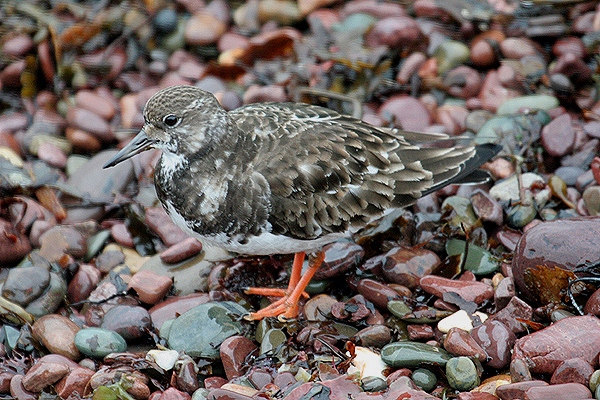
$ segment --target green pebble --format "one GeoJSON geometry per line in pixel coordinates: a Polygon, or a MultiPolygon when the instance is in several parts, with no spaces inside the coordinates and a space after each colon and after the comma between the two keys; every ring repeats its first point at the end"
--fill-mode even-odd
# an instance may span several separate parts
{"type": "Polygon", "coordinates": [[[282,344],[286,342],[287,338],[285,334],[282,330],[278,329],[269,329],[264,335],[261,344],[261,355],[267,352],[275,349],[282,344]]]}
{"type": "MultiPolygon", "coordinates": [[[[496,272],[499,267],[498,261],[494,260],[490,252],[480,246],[469,244],[467,255],[467,259],[465,263],[465,269],[472,272],[476,275],[487,275],[496,272]]],[[[451,239],[446,243],[446,250],[449,256],[458,255],[463,255],[465,251],[465,240],[451,239]]]]}
{"type": "Polygon", "coordinates": [[[79,351],[87,356],[98,358],[102,358],[111,353],[118,352],[124,352],[127,348],[127,344],[123,338],[117,333],[110,330],[99,328],[85,328],[78,331],[75,336],[74,341],[75,345],[79,351]]]}
{"type": "Polygon", "coordinates": [[[427,369],[422,368],[418,368],[414,370],[411,376],[412,381],[420,388],[425,391],[429,392],[436,388],[437,382],[437,378],[435,374],[431,371],[427,369]]]}
{"type": "Polygon", "coordinates": [[[460,391],[469,391],[478,386],[480,381],[476,366],[470,358],[462,356],[450,359],[446,365],[446,375],[449,385],[453,388],[460,391]]]}
{"type": "Polygon", "coordinates": [[[521,109],[540,110],[549,110],[559,106],[559,102],[554,96],[543,94],[537,94],[533,95],[527,95],[514,98],[507,100],[498,107],[497,112],[498,115],[504,115],[517,114],[521,109]]]}
{"type": "Polygon", "coordinates": [[[381,351],[382,360],[391,367],[396,368],[411,368],[420,366],[424,364],[440,365],[444,368],[448,360],[452,358],[451,354],[439,347],[417,342],[405,341],[407,342],[397,342],[391,343],[383,347],[381,351]]]}

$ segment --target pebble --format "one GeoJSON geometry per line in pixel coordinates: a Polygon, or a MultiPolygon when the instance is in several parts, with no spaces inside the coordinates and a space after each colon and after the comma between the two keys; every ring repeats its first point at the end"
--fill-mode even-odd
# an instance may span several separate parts
{"type": "Polygon", "coordinates": [[[524,359],[533,361],[529,364],[532,373],[545,373],[552,374],[563,361],[574,358],[579,358],[591,364],[596,362],[600,349],[600,337],[599,332],[600,320],[592,316],[577,316],[564,318],[541,330],[518,339],[513,350],[513,359],[524,359]]]}
{"type": "Polygon", "coordinates": [[[484,301],[493,297],[493,288],[489,285],[483,282],[473,282],[454,280],[432,275],[424,276],[420,281],[420,287],[426,292],[442,298],[445,293],[455,293],[465,300],[474,302],[480,304],[484,301]]]}
{"type": "Polygon", "coordinates": [[[310,298],[304,305],[302,311],[302,315],[309,321],[327,321],[331,316],[331,311],[333,304],[337,303],[337,300],[330,296],[325,294],[321,294],[310,298]]]}
{"type": "Polygon", "coordinates": [[[412,97],[402,95],[391,97],[383,103],[379,110],[379,114],[387,121],[390,116],[395,126],[401,129],[415,131],[424,131],[431,123],[431,118],[427,109],[422,102],[412,97]]]}
{"type": "Polygon", "coordinates": [[[544,278],[540,277],[530,283],[526,278],[527,271],[540,265],[562,269],[571,270],[588,261],[600,259],[600,254],[597,254],[598,242],[600,235],[600,217],[589,218],[572,218],[543,222],[526,231],[518,243],[512,262],[512,269],[516,288],[528,299],[548,299],[548,293],[538,288],[536,282],[544,278]],[[555,251],[558,247],[561,251],[555,251]]]}
{"type": "Polygon", "coordinates": [[[110,142],[116,139],[115,135],[109,123],[96,113],[87,109],[77,107],[70,109],[67,115],[67,121],[71,127],[87,132],[91,134],[102,142],[110,142]]]}
{"type": "Polygon", "coordinates": [[[400,300],[399,295],[394,290],[383,284],[374,280],[368,279],[362,279],[357,286],[357,291],[361,294],[368,300],[375,304],[377,306],[384,309],[387,308],[387,303],[391,300],[400,300]]]}
{"type": "Polygon", "coordinates": [[[15,268],[10,270],[2,288],[2,296],[8,300],[23,306],[27,306],[32,301],[40,296],[48,286],[50,282],[50,274],[48,270],[42,267],[37,267],[33,266],[31,267],[15,268]]]}
{"type": "Polygon", "coordinates": [[[366,45],[371,47],[386,46],[392,48],[407,48],[416,44],[422,38],[422,34],[418,24],[411,18],[404,16],[396,16],[379,19],[367,33],[364,39],[366,45]]]}
{"type": "Polygon", "coordinates": [[[417,286],[421,277],[432,273],[441,262],[438,256],[433,252],[429,250],[421,248],[405,248],[399,247],[392,249],[385,254],[382,269],[383,274],[388,280],[405,286],[409,288],[413,288],[417,286]]]}
{"type": "Polygon", "coordinates": [[[159,206],[160,207],[152,207],[145,210],[146,221],[149,227],[155,232],[156,232],[163,242],[168,246],[173,246],[179,244],[187,239],[188,235],[181,230],[172,220],[165,211],[164,208],[159,206]]]}
{"type": "Polygon", "coordinates": [[[115,332],[99,328],[85,328],[78,331],[75,336],[74,341],[75,345],[80,352],[87,356],[97,358],[101,358],[111,353],[119,352],[123,352],[127,349],[127,345],[125,341],[120,335],[115,332]]]}
{"type": "Polygon", "coordinates": [[[600,215],[600,186],[593,185],[595,186],[588,186],[584,191],[582,195],[583,202],[588,214],[592,216],[596,216],[600,215]]]}
{"type": "Polygon", "coordinates": [[[451,239],[446,244],[446,251],[449,257],[450,256],[460,255],[461,261],[465,253],[467,253],[467,259],[463,264],[466,271],[470,271],[479,276],[492,274],[499,269],[499,265],[494,256],[490,252],[479,246],[472,244],[468,244],[468,251],[466,248],[466,242],[459,239],[451,239]]]}
{"type": "Polygon", "coordinates": [[[437,327],[441,332],[446,333],[450,331],[451,329],[456,328],[469,332],[474,326],[474,322],[481,323],[486,321],[488,317],[487,315],[481,312],[477,311],[471,315],[464,310],[460,310],[444,318],[438,322],[437,327]]]}
{"type": "Polygon", "coordinates": [[[487,365],[491,367],[500,369],[508,366],[511,359],[511,350],[515,344],[516,338],[515,334],[505,325],[499,321],[489,319],[481,325],[472,329],[470,334],[475,340],[485,351],[488,356],[487,365]]]}
{"type": "Polygon", "coordinates": [[[501,399],[513,399],[526,398],[525,396],[528,389],[536,387],[545,387],[550,385],[547,382],[539,380],[533,380],[524,382],[510,383],[499,386],[496,391],[496,395],[501,399]]]}
{"type": "Polygon", "coordinates": [[[144,303],[154,305],[164,298],[172,286],[172,280],[168,277],[145,270],[141,270],[134,274],[131,278],[128,284],[128,288],[133,289],[137,294],[140,300],[144,303]]]}
{"type": "Polygon", "coordinates": [[[56,314],[49,314],[36,320],[32,327],[32,336],[46,347],[52,353],[64,356],[72,360],[78,360],[81,356],[74,342],[76,333],[81,329],[77,325],[66,317],[56,314]]]}
{"type": "Polygon", "coordinates": [[[588,385],[591,376],[594,371],[593,367],[587,362],[579,358],[574,358],[572,359],[568,359],[560,363],[552,375],[550,382],[551,384],[576,383],[580,383],[583,385],[588,385]]]}
{"type": "Polygon", "coordinates": [[[131,341],[144,337],[148,331],[152,329],[152,324],[150,316],[148,312],[145,308],[137,306],[117,305],[109,310],[104,314],[100,328],[112,331],[117,333],[126,340],[131,341]]]}
{"type": "Polygon", "coordinates": [[[257,347],[254,343],[244,336],[234,335],[224,340],[221,344],[219,352],[228,381],[243,375],[247,367],[246,358],[252,353],[256,351],[257,347]]]}
{"type": "Polygon", "coordinates": [[[541,132],[542,145],[549,154],[556,157],[561,157],[572,151],[575,139],[575,132],[573,128],[571,117],[567,114],[563,114],[544,126],[541,132]]]}
{"type": "Polygon", "coordinates": [[[485,351],[473,337],[465,330],[459,328],[453,327],[447,333],[444,339],[443,346],[449,353],[455,356],[460,356],[475,357],[481,362],[486,361],[488,356],[485,351]]]}
{"type": "Polygon", "coordinates": [[[227,28],[226,24],[213,15],[202,11],[197,13],[196,13],[187,21],[185,29],[185,40],[188,45],[193,46],[203,46],[213,44],[215,44],[225,32],[227,28]]]}
{"type": "Polygon", "coordinates": [[[478,217],[485,221],[489,221],[501,226],[503,221],[503,211],[501,205],[491,196],[486,192],[480,189],[477,189],[472,193],[470,198],[473,209],[478,217]]]}
{"type": "Polygon", "coordinates": [[[202,249],[202,244],[196,238],[188,237],[182,241],[171,246],[167,250],[163,251],[160,255],[161,260],[166,263],[177,263],[183,261],[196,255],[200,253],[202,249]]]}
{"type": "Polygon", "coordinates": [[[219,347],[226,338],[241,333],[242,326],[238,319],[248,311],[236,303],[230,302],[211,302],[199,305],[183,313],[173,321],[169,331],[168,341],[171,349],[185,352],[192,357],[202,357],[214,359],[219,357],[219,347]]]}
{"type": "Polygon", "coordinates": [[[554,399],[558,400],[585,399],[591,399],[592,395],[587,387],[579,383],[568,383],[564,384],[561,384],[545,386],[534,386],[525,391],[524,395],[526,399],[535,400],[539,400],[554,399]]]}
{"type": "Polygon", "coordinates": [[[365,328],[361,330],[357,333],[354,336],[358,345],[366,347],[372,347],[381,348],[392,340],[392,333],[391,329],[384,325],[373,325],[365,328]]]}
{"type": "Polygon", "coordinates": [[[38,393],[47,387],[57,382],[69,373],[70,369],[68,365],[61,363],[54,363],[46,361],[40,359],[37,363],[30,368],[22,380],[22,384],[25,389],[29,391],[38,393]]]}
{"type": "Polygon", "coordinates": [[[159,303],[152,307],[149,311],[153,324],[156,329],[160,330],[163,324],[167,321],[175,319],[179,314],[183,313],[196,306],[210,301],[210,296],[206,293],[196,293],[192,295],[172,297],[159,303]]]}
{"type": "Polygon", "coordinates": [[[436,388],[437,382],[437,378],[435,374],[431,371],[427,369],[423,368],[416,368],[411,375],[411,379],[416,386],[427,392],[431,391],[436,388]]]}
{"type": "Polygon", "coordinates": [[[21,400],[34,400],[38,399],[38,394],[26,390],[23,386],[22,381],[24,379],[24,375],[18,374],[14,375],[10,382],[10,395],[14,398],[21,400]]]}
{"type": "Polygon", "coordinates": [[[74,98],[77,106],[90,111],[108,121],[110,121],[115,115],[117,111],[114,102],[109,100],[105,97],[98,94],[92,91],[86,90],[79,90],[74,98]]]}
{"type": "Polygon", "coordinates": [[[529,381],[533,380],[531,373],[527,364],[524,360],[520,359],[515,359],[511,361],[510,367],[510,371],[511,381],[516,383],[517,382],[522,382],[529,381]]]}
{"type": "Polygon", "coordinates": [[[423,364],[438,364],[444,367],[452,355],[439,347],[417,342],[396,342],[388,344],[381,349],[381,357],[386,364],[393,368],[408,368],[417,367],[423,364]]]}
{"type": "Polygon", "coordinates": [[[76,395],[83,396],[88,394],[89,390],[88,383],[94,373],[94,371],[90,369],[82,367],[78,367],[73,369],[61,380],[55,385],[56,394],[62,398],[68,398],[72,395],[76,395]]]}
{"type": "Polygon", "coordinates": [[[25,234],[19,231],[8,221],[0,218],[0,264],[7,265],[12,265],[17,263],[23,259],[32,249],[31,243],[25,234]]]}
{"type": "MultiPolygon", "coordinates": [[[[432,56],[438,61],[438,71],[440,74],[444,74],[448,72],[452,69],[459,66],[459,65],[468,61],[470,54],[469,47],[464,43],[460,41],[446,40],[439,45],[432,56]]],[[[478,84],[474,85],[478,87],[478,84]]]]}
{"type": "Polygon", "coordinates": [[[550,110],[559,106],[558,100],[553,96],[542,94],[538,94],[534,95],[530,95],[517,97],[506,101],[500,105],[497,110],[497,115],[508,115],[515,114],[525,109],[532,110],[550,110]]]}
{"type": "Polygon", "coordinates": [[[322,251],[324,252],[325,257],[322,264],[317,271],[314,278],[319,280],[332,278],[341,275],[355,267],[361,262],[364,256],[364,250],[361,246],[349,241],[337,241],[323,247],[322,251]]]}
{"type": "Polygon", "coordinates": [[[452,358],[447,362],[445,370],[449,385],[453,388],[460,391],[469,391],[481,384],[476,366],[470,358],[461,356],[452,358]]]}

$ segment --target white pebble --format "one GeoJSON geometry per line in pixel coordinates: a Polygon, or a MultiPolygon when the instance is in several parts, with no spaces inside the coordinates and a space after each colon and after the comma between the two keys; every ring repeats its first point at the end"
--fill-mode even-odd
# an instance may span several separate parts
{"type": "MultiPolygon", "coordinates": [[[[451,315],[439,321],[437,325],[439,330],[444,333],[447,333],[451,328],[456,327],[464,330],[469,331],[473,329],[473,322],[471,316],[467,312],[463,310],[459,310],[451,315]]],[[[480,312],[475,312],[474,316],[478,316],[482,323],[489,317],[485,314],[480,312]]]]}

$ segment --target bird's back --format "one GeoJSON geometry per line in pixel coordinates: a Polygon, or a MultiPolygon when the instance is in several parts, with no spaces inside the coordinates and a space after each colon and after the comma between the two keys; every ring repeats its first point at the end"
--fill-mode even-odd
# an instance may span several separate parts
{"type": "Polygon", "coordinates": [[[391,208],[406,207],[423,195],[456,181],[469,181],[469,175],[498,151],[497,146],[445,148],[423,147],[418,144],[446,139],[446,135],[405,132],[376,128],[361,121],[322,107],[291,103],[263,103],[244,106],[229,113],[244,135],[249,135],[258,150],[249,167],[267,181],[270,189],[271,210],[268,219],[271,233],[306,240],[358,229],[391,208]]]}

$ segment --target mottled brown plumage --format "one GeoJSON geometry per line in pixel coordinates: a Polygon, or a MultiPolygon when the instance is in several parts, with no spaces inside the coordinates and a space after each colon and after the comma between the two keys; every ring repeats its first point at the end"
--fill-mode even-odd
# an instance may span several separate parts
{"type": "Polygon", "coordinates": [[[423,195],[452,182],[482,178],[476,169],[498,151],[495,145],[446,148],[419,147],[419,143],[446,139],[445,135],[395,131],[377,128],[358,120],[318,106],[290,103],[264,103],[247,105],[226,113],[212,94],[192,86],[176,86],[162,90],[149,100],[144,110],[146,124],[130,149],[120,152],[113,164],[150,146],[161,148],[164,152],[154,173],[158,197],[177,224],[201,240],[234,251],[252,254],[284,253],[311,250],[363,226],[389,209],[405,207],[423,195]],[[254,240],[264,234],[263,240],[254,240]]]}
{"type": "MultiPolygon", "coordinates": [[[[301,278],[304,251],[316,250],[340,237],[359,229],[388,210],[407,206],[423,195],[455,182],[480,181],[484,176],[476,169],[500,150],[497,145],[470,146],[454,148],[432,148],[421,144],[447,138],[445,135],[404,132],[377,128],[358,120],[321,107],[303,104],[285,103],[251,104],[226,112],[212,94],[191,86],[173,86],[160,91],[149,100],[144,109],[145,124],[141,132],[105,166],[112,166],[152,146],[163,150],[154,175],[158,197],[175,223],[204,243],[216,245],[238,253],[254,254],[296,253],[289,285],[282,298],[268,307],[250,315],[250,320],[279,315],[289,318],[298,314],[298,300],[323,258],[322,253],[301,278]]],[[[272,294],[261,289],[250,293],[272,294]]]]}

